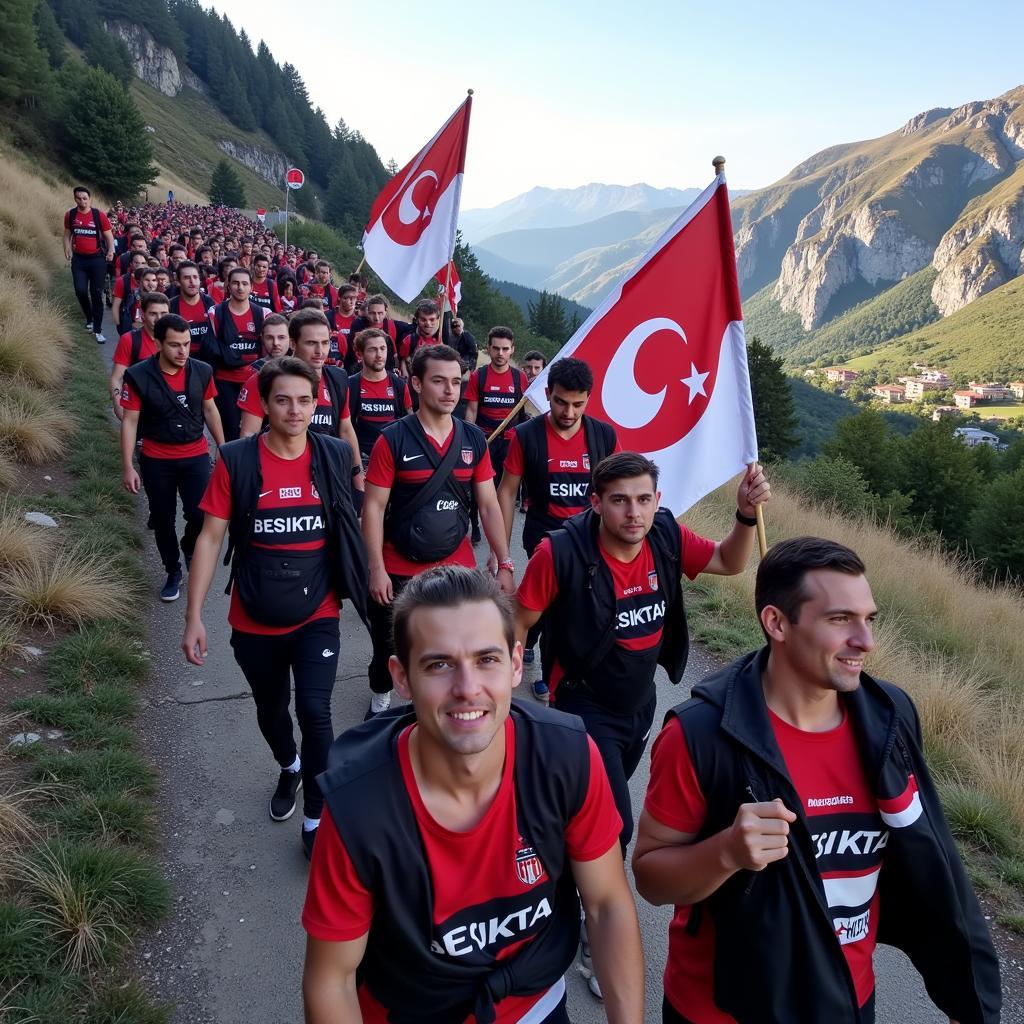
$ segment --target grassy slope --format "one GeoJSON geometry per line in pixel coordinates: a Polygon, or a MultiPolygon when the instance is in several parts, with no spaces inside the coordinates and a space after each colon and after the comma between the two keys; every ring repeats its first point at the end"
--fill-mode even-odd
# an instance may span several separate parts
{"type": "MultiPolygon", "coordinates": [[[[161,170],[158,186],[150,192],[161,198],[166,188],[174,188],[178,200],[205,202],[213,168],[226,154],[216,145],[217,139],[228,139],[273,151],[277,148],[263,132],[254,133],[241,131],[223,116],[205,95],[186,88],[178,97],[170,98],[135,78],[131,87],[131,93],[147,124],[157,129],[153,135],[156,161],[161,170]]],[[[244,184],[248,207],[283,205],[283,191],[265,181],[244,165],[232,160],[244,184]]]]}

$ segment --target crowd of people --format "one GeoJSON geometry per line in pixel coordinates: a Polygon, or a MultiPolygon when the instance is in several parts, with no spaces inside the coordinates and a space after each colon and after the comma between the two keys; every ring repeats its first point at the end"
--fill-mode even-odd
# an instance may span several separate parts
{"type": "Polygon", "coordinates": [[[672,1024],[872,1024],[877,941],[905,949],[951,1024],[994,1024],[1000,1012],[998,960],[927,770],[916,709],[903,691],[864,672],[877,611],[862,561],[836,540],[804,537],[775,544],[757,567],[754,607],[766,645],[701,681],[658,727],[646,797],[636,827],[629,785],[655,728],[657,670],[680,683],[689,651],[683,576],[740,574],[751,560],[757,509],[771,497],[763,469],[752,465],[737,486],[735,522],[721,540],[697,535],[660,507],[659,466],[641,453],[621,450],[614,426],[587,414],[595,375],[584,361],[562,357],[547,369],[548,412],[528,418],[520,398],[546,362],[536,350],[517,358],[513,331],[494,325],[481,355],[461,320],[428,298],[403,323],[356,271],[335,285],[335,268],[231,210],[168,203],[99,212],[81,187],[65,220],[66,249],[87,328],[103,343],[104,280],[119,335],[109,387],[120,430],[125,488],[144,493],[165,576],[161,600],[176,601],[188,573],[182,652],[196,666],[208,656],[203,610],[227,538],[232,651],[253,695],[258,727],[277,766],[269,817],[285,822],[302,802],[301,847],[312,862],[302,920],[308,936],[303,988],[307,1022],[567,1022],[565,972],[575,959],[611,1022],[643,1021],[644,958],[634,896],[624,868],[630,842],[636,891],[652,904],[673,904],[661,1019],[672,1024]],[[342,652],[338,616],[348,599],[372,640],[366,721],[335,738],[330,705],[342,652]],[[528,699],[512,699],[526,666],[539,664],[528,699]],[[517,565],[512,539],[520,532],[528,561],[517,565]],[[487,539],[486,568],[478,569],[476,546],[487,539]]]}

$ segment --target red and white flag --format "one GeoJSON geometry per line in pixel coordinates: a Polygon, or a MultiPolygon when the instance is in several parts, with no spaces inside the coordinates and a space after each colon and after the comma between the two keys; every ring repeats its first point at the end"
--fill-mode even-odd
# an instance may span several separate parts
{"type": "MultiPolygon", "coordinates": [[[[554,359],[571,355],[588,363],[594,373],[594,389],[586,412],[614,424],[622,450],[640,451],[659,464],[662,504],[678,515],[757,459],[757,447],[727,188],[724,175],[719,175],[570,339],[554,359]]],[[[546,412],[546,371],[537,376],[526,393],[533,404],[546,412]]]]}
{"type": "Polygon", "coordinates": [[[367,261],[379,277],[405,302],[412,301],[435,273],[437,267],[446,265],[453,255],[467,145],[472,96],[468,97],[428,144],[400,171],[389,181],[372,206],[362,241],[362,247],[367,261]]]}
{"type": "Polygon", "coordinates": [[[437,272],[435,278],[439,284],[438,294],[442,311],[446,297],[453,317],[457,317],[457,308],[461,300],[461,282],[456,268],[453,261],[449,261],[448,265],[437,272]],[[446,285],[450,294],[446,296],[446,285]]]}

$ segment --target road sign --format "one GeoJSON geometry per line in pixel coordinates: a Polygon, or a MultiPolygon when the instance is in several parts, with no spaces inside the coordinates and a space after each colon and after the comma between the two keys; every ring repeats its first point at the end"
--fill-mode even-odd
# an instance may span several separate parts
{"type": "Polygon", "coordinates": [[[261,223],[265,221],[266,209],[264,208],[260,208],[256,210],[256,217],[261,223]]]}
{"type": "Polygon", "coordinates": [[[300,189],[304,184],[304,173],[299,169],[294,167],[287,170],[286,177],[287,188],[295,190],[300,189]]]}

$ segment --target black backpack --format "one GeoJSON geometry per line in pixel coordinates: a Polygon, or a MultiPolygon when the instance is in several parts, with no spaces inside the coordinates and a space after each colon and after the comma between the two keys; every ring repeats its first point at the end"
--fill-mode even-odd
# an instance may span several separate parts
{"type": "MultiPolygon", "coordinates": [[[[106,255],[107,251],[106,243],[100,220],[100,215],[97,208],[92,207],[91,210],[94,226],[96,231],[98,252],[106,255]]],[[[73,235],[73,225],[78,212],[77,206],[70,209],[67,216],[68,219],[69,229],[73,235]]]]}

